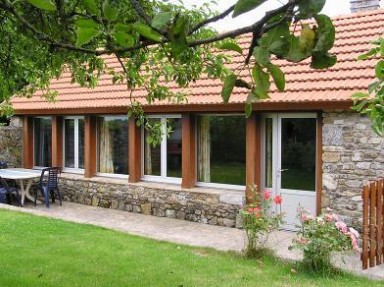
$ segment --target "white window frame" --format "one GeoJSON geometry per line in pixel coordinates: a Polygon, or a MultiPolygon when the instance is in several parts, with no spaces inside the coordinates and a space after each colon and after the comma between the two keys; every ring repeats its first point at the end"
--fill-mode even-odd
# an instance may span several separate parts
{"type": "Polygon", "coordinates": [[[64,172],[68,172],[75,173],[84,174],[84,168],[79,168],[79,120],[82,119],[84,123],[84,117],[80,116],[67,116],[63,118],[63,135],[62,139],[63,143],[63,166],[62,168],[64,172]],[[65,150],[65,120],[74,120],[74,168],[68,167],[65,166],[65,159],[66,155],[65,150]]]}
{"type": "MultiPolygon", "coordinates": [[[[240,191],[244,192],[246,185],[236,185],[232,184],[216,183],[212,183],[202,182],[198,181],[198,178],[197,179],[196,186],[198,187],[213,188],[218,189],[216,188],[231,190],[240,191]]],[[[198,114],[196,118],[196,123],[199,116],[222,116],[220,117],[229,116],[246,116],[243,114],[235,113],[231,114],[225,113],[226,114],[208,113],[204,114],[198,114]]],[[[198,136],[197,123],[196,126],[196,137],[195,135],[196,142],[195,147],[196,145],[196,153],[195,151],[196,157],[195,161],[196,163],[196,175],[198,176],[198,141],[197,134],[198,136]]],[[[246,168],[246,162],[245,164],[245,170],[246,168]]],[[[246,125],[245,127],[246,130],[246,125]]],[[[245,123],[246,124],[246,120],[245,123]]]]}
{"type": "MultiPolygon", "coordinates": [[[[46,168],[45,166],[39,166],[35,165],[35,132],[35,124],[34,120],[37,119],[47,119],[51,121],[51,127],[52,129],[52,117],[36,116],[37,117],[33,117],[33,150],[33,169],[37,169],[40,170],[46,168]]],[[[52,142],[51,144],[51,150],[52,148],[52,142]]],[[[52,159],[52,154],[51,156],[51,161],[52,159]]],[[[52,134],[52,130],[51,129],[51,134],[52,134]]]]}
{"type": "Polygon", "coordinates": [[[145,158],[144,160],[145,131],[143,127],[141,132],[142,142],[142,153],[141,157],[142,163],[142,180],[144,181],[159,182],[177,184],[181,184],[183,178],[169,177],[167,175],[167,127],[166,122],[167,124],[167,119],[181,119],[182,117],[181,115],[177,115],[171,114],[173,115],[149,115],[148,118],[151,119],[160,119],[161,123],[162,135],[162,139],[160,145],[160,156],[161,160],[160,169],[160,176],[154,175],[145,175],[145,158]]]}
{"type": "MultiPolygon", "coordinates": [[[[124,174],[108,173],[104,173],[96,171],[96,173],[96,176],[112,178],[121,179],[129,179],[129,174],[124,174]]],[[[99,135],[99,127],[97,123],[96,149],[97,153],[97,155],[96,170],[98,169],[99,161],[99,135]]],[[[107,114],[103,115],[97,115],[97,118],[102,117],[111,117],[116,118],[127,119],[128,125],[129,127],[129,117],[126,115],[114,115],[107,114]]],[[[128,146],[129,144],[129,137],[128,139],[128,146]]],[[[129,166],[129,161],[128,164],[129,166]]]]}

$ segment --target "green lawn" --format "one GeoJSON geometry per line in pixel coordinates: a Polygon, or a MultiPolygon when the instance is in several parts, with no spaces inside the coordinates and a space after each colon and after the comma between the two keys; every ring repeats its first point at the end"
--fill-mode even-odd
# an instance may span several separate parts
{"type": "Polygon", "coordinates": [[[268,257],[264,262],[243,258],[236,254],[219,252],[208,249],[187,247],[175,244],[160,242],[88,225],[82,225],[4,210],[0,210],[1,225],[0,232],[0,286],[100,286],[173,286],[177,287],[196,286],[349,286],[383,286],[377,282],[342,274],[334,278],[318,275],[307,275],[299,270],[297,274],[291,274],[292,265],[268,257]]]}

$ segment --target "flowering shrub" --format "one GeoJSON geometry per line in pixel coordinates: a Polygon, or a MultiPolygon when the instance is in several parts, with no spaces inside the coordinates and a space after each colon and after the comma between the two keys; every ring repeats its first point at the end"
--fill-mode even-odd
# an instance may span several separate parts
{"type": "Polygon", "coordinates": [[[250,255],[257,255],[258,251],[263,247],[262,235],[266,241],[266,239],[268,234],[279,227],[282,222],[283,214],[274,212],[272,210],[272,204],[281,205],[282,199],[280,195],[273,197],[270,191],[258,192],[256,186],[250,186],[252,203],[245,206],[240,212],[243,222],[243,226],[246,232],[247,238],[247,247],[246,252],[250,255]]]}
{"type": "Polygon", "coordinates": [[[326,212],[317,217],[312,217],[309,211],[299,207],[298,214],[301,224],[299,227],[298,237],[293,241],[294,245],[293,247],[301,249],[304,251],[304,263],[312,269],[316,271],[331,268],[330,261],[330,253],[333,251],[344,251],[353,249],[357,251],[359,250],[358,243],[359,234],[356,230],[346,225],[331,209],[327,208],[326,212]]]}

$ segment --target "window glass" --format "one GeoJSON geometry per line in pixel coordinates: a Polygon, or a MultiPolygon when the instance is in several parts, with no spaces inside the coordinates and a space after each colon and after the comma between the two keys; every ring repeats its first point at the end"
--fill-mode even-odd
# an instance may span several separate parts
{"type": "Polygon", "coordinates": [[[312,118],[282,118],[281,137],[282,162],[281,165],[282,169],[281,176],[281,186],[283,189],[287,189],[311,191],[315,191],[316,177],[316,119],[312,118]]]}
{"type": "Polygon", "coordinates": [[[47,118],[34,118],[34,165],[37,166],[47,167],[51,166],[52,162],[51,157],[51,146],[52,142],[51,133],[51,119],[47,118]]]}
{"type": "Polygon", "coordinates": [[[198,181],[209,183],[217,183],[239,185],[245,185],[245,126],[245,120],[244,116],[224,116],[209,115],[198,117],[198,181]]]}
{"type": "Polygon", "coordinates": [[[152,127],[156,127],[162,131],[161,142],[155,145],[151,144],[148,140],[150,136],[146,130],[144,133],[144,174],[147,175],[178,178],[181,178],[181,170],[182,144],[181,140],[182,134],[181,118],[170,118],[162,117],[160,118],[148,118],[149,123],[152,127]]]}
{"type": "Polygon", "coordinates": [[[105,173],[124,174],[128,174],[128,117],[112,116],[98,117],[98,172],[105,173]]]}
{"type": "Polygon", "coordinates": [[[265,124],[265,186],[271,189],[272,185],[273,171],[272,172],[273,164],[273,159],[272,155],[273,147],[273,119],[271,118],[267,118],[265,124]]]}
{"type": "Polygon", "coordinates": [[[84,152],[85,154],[84,145],[84,121],[83,119],[79,119],[78,124],[78,167],[84,169],[84,152]]]}
{"type": "MultiPolygon", "coordinates": [[[[160,176],[161,174],[161,144],[153,145],[149,140],[148,142],[149,133],[145,130],[144,137],[144,174],[147,175],[153,175],[160,176]]],[[[157,126],[157,128],[161,128],[162,124],[160,119],[156,118],[152,118],[148,119],[148,121],[151,126],[157,126]]]]}
{"type": "Polygon", "coordinates": [[[181,118],[175,119],[168,119],[167,125],[172,130],[167,138],[167,177],[176,177],[181,178],[181,171],[182,157],[181,159],[182,151],[182,131],[181,118]]]}
{"type": "Polygon", "coordinates": [[[84,168],[84,120],[81,118],[66,118],[64,121],[64,166],[68,168],[84,168]]]}
{"type": "Polygon", "coordinates": [[[64,139],[65,163],[65,167],[74,168],[75,168],[75,120],[73,119],[65,119],[64,124],[64,139]]]}

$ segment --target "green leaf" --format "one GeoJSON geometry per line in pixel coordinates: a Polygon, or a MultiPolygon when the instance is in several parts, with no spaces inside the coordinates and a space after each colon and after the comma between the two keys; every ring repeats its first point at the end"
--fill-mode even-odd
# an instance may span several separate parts
{"type": "Polygon", "coordinates": [[[319,52],[325,52],[329,50],[333,47],[335,39],[335,28],[331,20],[328,16],[324,15],[317,15],[315,18],[318,24],[318,27],[316,31],[317,40],[316,44],[314,48],[314,51],[319,52]]]}
{"type": "Polygon", "coordinates": [[[255,64],[255,65],[252,71],[252,76],[255,82],[256,86],[254,91],[256,95],[259,99],[266,98],[268,97],[268,92],[270,87],[270,83],[269,80],[270,76],[269,73],[264,72],[261,65],[255,64]]]}
{"type": "Polygon", "coordinates": [[[315,69],[325,69],[330,67],[336,64],[337,60],[337,58],[335,55],[331,55],[327,53],[321,53],[315,52],[314,54],[313,52],[312,58],[311,67],[315,69]]]}
{"type": "Polygon", "coordinates": [[[108,0],[105,0],[102,5],[102,10],[103,14],[108,21],[111,22],[117,20],[119,12],[118,10],[114,8],[110,5],[108,0]]]}
{"type": "Polygon", "coordinates": [[[290,34],[288,22],[284,21],[277,26],[273,28],[263,35],[261,39],[259,41],[259,45],[263,47],[268,48],[275,42],[279,41],[284,38],[286,38],[290,36],[290,34]]]}
{"type": "Polygon", "coordinates": [[[235,5],[233,14],[232,15],[233,19],[234,18],[242,14],[250,11],[257,7],[266,1],[267,0],[238,0],[238,1],[235,5]]]}
{"type": "Polygon", "coordinates": [[[298,18],[303,19],[310,18],[319,13],[323,8],[325,4],[326,0],[307,0],[299,2],[298,7],[299,5],[299,13],[298,18]]]}
{"type": "Polygon", "coordinates": [[[98,24],[94,21],[90,19],[79,19],[75,22],[75,26],[78,28],[83,28],[94,29],[98,29],[98,24]]]}
{"type": "Polygon", "coordinates": [[[383,134],[383,126],[376,121],[375,121],[372,126],[371,126],[373,130],[377,135],[382,136],[383,134]]]}
{"type": "Polygon", "coordinates": [[[357,100],[363,99],[368,97],[368,94],[367,93],[357,92],[358,93],[354,93],[352,96],[352,99],[357,100]]]}
{"type": "Polygon", "coordinates": [[[360,60],[365,60],[377,54],[380,50],[379,48],[374,48],[368,51],[368,52],[361,55],[359,55],[357,59],[360,60]]]}
{"type": "Polygon", "coordinates": [[[384,60],[380,60],[376,65],[375,70],[376,77],[381,80],[384,79],[384,60]]]}
{"type": "Polygon", "coordinates": [[[113,34],[112,34],[115,40],[120,46],[128,48],[133,46],[135,44],[135,40],[133,36],[122,31],[114,31],[113,34]]]}
{"type": "Polygon", "coordinates": [[[266,48],[257,46],[259,47],[254,48],[253,55],[257,63],[258,63],[265,66],[269,63],[270,63],[270,53],[266,48]]]}
{"type": "Polygon", "coordinates": [[[224,103],[228,103],[229,101],[229,99],[235,85],[236,79],[237,79],[236,75],[232,74],[230,74],[225,78],[221,94],[224,103]]]}
{"type": "Polygon", "coordinates": [[[373,93],[378,87],[380,83],[379,81],[377,81],[370,83],[368,86],[368,91],[369,93],[373,93]]]}
{"type": "Polygon", "coordinates": [[[177,37],[181,35],[184,36],[186,36],[188,32],[189,28],[189,18],[186,16],[183,15],[178,17],[172,28],[172,34],[177,37]]]}
{"type": "Polygon", "coordinates": [[[44,10],[50,11],[54,11],[56,10],[56,6],[55,3],[50,0],[27,0],[29,3],[37,8],[44,10]]]}
{"type": "Polygon", "coordinates": [[[353,107],[351,108],[354,110],[358,112],[361,112],[366,105],[367,103],[367,101],[365,100],[361,101],[359,103],[355,103],[353,107]]]}
{"type": "Polygon", "coordinates": [[[162,31],[166,29],[173,15],[171,12],[161,12],[163,13],[156,14],[152,20],[151,25],[153,27],[157,29],[162,31]]]}
{"type": "Polygon", "coordinates": [[[242,48],[237,44],[232,42],[227,42],[229,41],[225,42],[218,46],[219,49],[226,50],[234,51],[239,53],[240,54],[244,53],[243,52],[242,48]]]}
{"type": "Polygon", "coordinates": [[[152,40],[156,42],[161,42],[163,38],[163,36],[154,30],[154,29],[147,25],[146,24],[137,22],[137,23],[132,24],[132,28],[141,35],[148,39],[152,40]]]}
{"type": "Polygon", "coordinates": [[[132,27],[130,25],[119,23],[118,23],[114,26],[114,30],[116,31],[130,33],[132,31],[132,27]]]}
{"type": "Polygon", "coordinates": [[[97,23],[96,24],[93,20],[87,19],[80,19],[75,22],[76,28],[77,26],[76,33],[77,37],[76,42],[76,46],[79,47],[83,46],[84,44],[88,43],[93,39],[98,36],[101,32],[97,23]]]}
{"type": "Polygon", "coordinates": [[[289,40],[291,37],[288,24],[287,22],[283,22],[276,27],[270,30],[265,34],[262,37],[259,41],[259,46],[268,49],[271,53],[276,55],[278,57],[285,57],[289,52],[289,46],[290,48],[289,40]]]}
{"type": "Polygon", "coordinates": [[[274,81],[276,86],[279,91],[284,91],[285,87],[285,76],[282,70],[277,66],[271,63],[270,64],[266,66],[274,81]]]}
{"type": "Polygon", "coordinates": [[[94,15],[99,15],[99,11],[97,6],[95,0],[82,0],[84,6],[86,10],[90,13],[94,15]]]}
{"type": "Polygon", "coordinates": [[[245,114],[248,119],[252,114],[252,103],[250,103],[246,102],[245,105],[245,114]]]}
{"type": "Polygon", "coordinates": [[[297,63],[307,58],[311,55],[311,51],[303,51],[301,47],[299,38],[292,35],[291,34],[288,40],[289,44],[289,50],[287,54],[282,57],[286,58],[289,61],[296,63],[297,63]]]}

